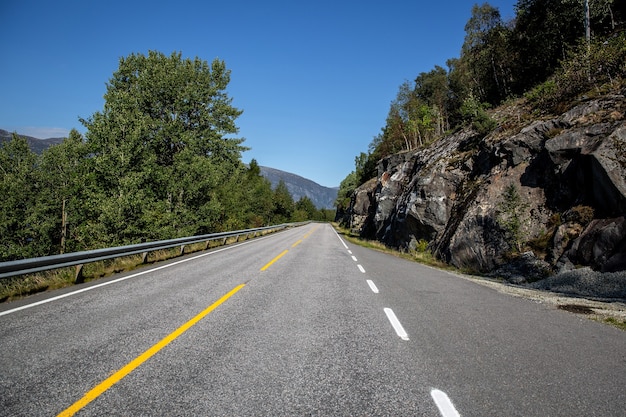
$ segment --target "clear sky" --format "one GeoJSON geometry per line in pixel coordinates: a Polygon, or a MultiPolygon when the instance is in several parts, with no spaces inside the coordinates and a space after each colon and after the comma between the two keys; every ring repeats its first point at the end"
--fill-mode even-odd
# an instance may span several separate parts
{"type": "MultiPolygon", "coordinates": [[[[168,55],[175,51],[189,58],[198,57],[208,62],[216,58],[224,60],[232,75],[228,91],[234,105],[245,112],[238,120],[239,135],[252,150],[243,154],[244,163],[254,158],[262,165],[294,173],[326,186],[337,186],[354,168],[354,157],[365,151],[384,125],[390,102],[394,99],[400,84],[439,65],[444,67],[447,59],[459,56],[472,6],[480,1],[366,0],[268,1],[222,0],[134,1],[0,0],[0,128],[40,138],[66,136],[71,128],[86,131],[78,120],[103,109],[106,84],[118,67],[120,57],[155,50],[168,55]]],[[[505,19],[513,17],[515,0],[490,0],[490,4],[498,8],[505,19]]]]}

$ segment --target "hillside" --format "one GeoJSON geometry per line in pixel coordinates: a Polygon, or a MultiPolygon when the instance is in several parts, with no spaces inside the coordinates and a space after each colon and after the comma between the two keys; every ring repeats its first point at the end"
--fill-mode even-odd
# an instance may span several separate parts
{"type": "Polygon", "coordinates": [[[332,208],[337,197],[337,188],[330,188],[322,186],[310,180],[294,174],[268,167],[260,166],[262,176],[271,182],[273,189],[282,180],[286,185],[295,202],[302,197],[306,196],[313,202],[318,209],[328,209],[332,208]]]}
{"type": "MultiPolygon", "coordinates": [[[[517,283],[542,279],[553,274],[577,274],[579,281],[595,274],[623,274],[626,268],[626,88],[591,98],[586,95],[557,114],[538,117],[522,100],[497,109],[490,115],[499,122],[495,129],[485,135],[467,127],[434,142],[428,147],[391,155],[378,162],[376,177],[362,185],[353,194],[351,207],[343,221],[357,233],[406,251],[424,250],[426,245],[439,258],[463,270],[490,274],[517,283]]],[[[609,297],[625,297],[622,291],[611,287],[601,295],[609,297]]]]}
{"type": "MultiPolygon", "coordinates": [[[[58,138],[40,139],[24,135],[19,135],[24,138],[25,138],[31,150],[37,154],[41,154],[44,150],[53,145],[58,144],[62,142],[64,138],[58,138]]],[[[0,129],[0,144],[6,141],[10,141],[12,137],[12,133],[5,130],[0,129]]]]}

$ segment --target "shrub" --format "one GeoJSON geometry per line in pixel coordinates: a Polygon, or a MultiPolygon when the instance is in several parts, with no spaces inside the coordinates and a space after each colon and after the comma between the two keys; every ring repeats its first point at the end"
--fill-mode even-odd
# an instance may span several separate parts
{"type": "Polygon", "coordinates": [[[574,222],[578,223],[584,226],[588,225],[594,218],[595,214],[593,207],[579,205],[574,207],[566,212],[565,216],[567,221],[574,222]]]}
{"type": "Polygon", "coordinates": [[[572,48],[561,63],[559,70],[547,81],[537,86],[526,94],[526,98],[539,109],[545,111],[555,111],[561,105],[571,101],[581,94],[593,89],[599,89],[603,85],[608,83],[613,84],[621,82],[626,76],[626,32],[622,32],[605,40],[595,40],[589,43],[583,40],[572,48]]]}
{"type": "Polygon", "coordinates": [[[429,242],[423,239],[418,240],[415,247],[415,251],[423,253],[427,251],[428,249],[429,242]]]}
{"type": "Polygon", "coordinates": [[[485,103],[480,103],[477,99],[471,96],[464,100],[460,110],[462,118],[466,123],[470,123],[473,129],[481,136],[485,136],[494,130],[497,126],[497,122],[489,116],[486,110],[490,107],[485,103]]]}
{"type": "Polygon", "coordinates": [[[505,189],[501,200],[498,205],[499,214],[497,218],[498,223],[505,233],[505,239],[510,247],[520,252],[522,248],[524,228],[523,219],[523,215],[528,206],[522,199],[515,184],[511,184],[505,189]]]}

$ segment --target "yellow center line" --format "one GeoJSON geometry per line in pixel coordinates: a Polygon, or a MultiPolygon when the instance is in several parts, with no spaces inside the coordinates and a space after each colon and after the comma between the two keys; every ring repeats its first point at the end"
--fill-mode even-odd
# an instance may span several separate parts
{"type": "Polygon", "coordinates": [[[282,252],[268,263],[260,269],[262,270],[260,271],[264,271],[268,268],[274,263],[288,252],[288,250],[285,250],[282,252]]]}
{"type": "Polygon", "coordinates": [[[298,244],[302,243],[303,240],[301,239],[299,240],[292,245],[292,248],[295,248],[298,244]]]}
{"type": "Polygon", "coordinates": [[[241,284],[233,289],[196,316],[170,334],[119,370],[88,392],[79,400],[58,415],[58,417],[63,416],[72,416],[80,410],[130,373],[194,325],[245,286],[245,284],[241,284]]]}
{"type": "Polygon", "coordinates": [[[316,231],[319,226],[318,224],[317,226],[316,226],[306,234],[304,235],[303,239],[308,238],[312,233],[316,231]]]}

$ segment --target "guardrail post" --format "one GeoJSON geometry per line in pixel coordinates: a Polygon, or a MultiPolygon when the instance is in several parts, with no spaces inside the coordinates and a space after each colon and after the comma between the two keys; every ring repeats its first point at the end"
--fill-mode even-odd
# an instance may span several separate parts
{"type": "Polygon", "coordinates": [[[181,245],[180,248],[180,256],[184,255],[185,247],[185,245],[181,245]]]}
{"type": "Polygon", "coordinates": [[[75,266],[75,284],[79,284],[84,282],[83,268],[84,264],[80,264],[75,266]]]}
{"type": "Polygon", "coordinates": [[[209,240],[205,242],[205,245],[204,250],[207,250],[209,247],[211,241],[209,240]]]}
{"type": "Polygon", "coordinates": [[[147,263],[148,253],[149,252],[143,252],[142,255],[142,259],[141,263],[143,264],[147,263]]]}
{"type": "Polygon", "coordinates": [[[228,238],[224,238],[222,242],[222,246],[226,245],[227,239],[228,238]]]}

